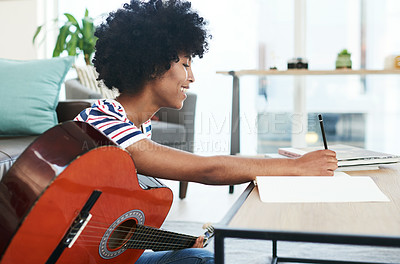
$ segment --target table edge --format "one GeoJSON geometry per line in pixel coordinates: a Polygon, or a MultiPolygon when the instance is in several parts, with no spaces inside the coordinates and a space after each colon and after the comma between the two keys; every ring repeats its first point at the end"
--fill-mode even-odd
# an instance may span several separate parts
{"type": "Polygon", "coordinates": [[[225,226],[227,226],[240,208],[252,191],[254,189],[255,185],[253,181],[249,183],[249,184],[243,192],[238,198],[225,215],[219,223],[218,221],[218,225],[225,226]]]}

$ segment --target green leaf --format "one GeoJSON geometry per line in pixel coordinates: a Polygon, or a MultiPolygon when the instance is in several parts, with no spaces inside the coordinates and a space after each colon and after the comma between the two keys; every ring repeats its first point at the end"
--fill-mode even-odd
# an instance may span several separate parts
{"type": "Polygon", "coordinates": [[[56,44],[54,49],[53,51],[53,55],[51,56],[55,57],[58,57],[62,51],[61,48],[61,43],[60,34],[57,38],[56,44]]]}
{"type": "Polygon", "coordinates": [[[59,33],[54,51],[53,52],[53,57],[58,57],[66,48],[65,42],[66,44],[66,39],[71,33],[69,29],[72,24],[69,22],[68,22],[63,26],[61,27],[59,33]]]}
{"type": "Polygon", "coordinates": [[[86,17],[82,19],[82,30],[81,30],[84,37],[88,40],[94,38],[94,28],[93,19],[86,17]]]}
{"type": "MultiPolygon", "coordinates": [[[[90,58],[95,50],[95,46],[97,39],[94,35],[95,30],[94,21],[89,15],[88,9],[85,9],[85,15],[82,20],[82,24],[78,23],[78,20],[74,16],[69,13],[64,13],[64,15],[67,19],[67,22],[59,28],[59,33],[57,39],[56,44],[53,51],[53,58],[58,56],[65,51],[67,51],[69,55],[73,56],[80,52],[82,52],[87,55],[86,57],[90,58]]],[[[37,36],[44,29],[38,29],[35,33],[34,40],[38,37],[37,36]]]]}
{"type": "Polygon", "coordinates": [[[65,44],[67,38],[71,33],[69,29],[70,28],[70,24],[67,23],[67,24],[61,27],[60,32],[61,42],[62,40],[61,45],[62,48],[63,46],[64,48],[65,44]]]}
{"type": "MultiPolygon", "coordinates": [[[[42,25],[38,26],[35,32],[33,37],[32,42],[34,44],[39,34],[44,31],[44,36],[42,40],[39,44],[39,45],[45,41],[46,36],[46,32],[48,29],[46,31],[43,29],[48,28],[49,28],[49,26],[48,22],[47,22],[42,25]]],[[[55,18],[50,21],[51,23],[49,24],[53,24],[58,22],[58,18],[55,18]]]]}
{"type": "Polygon", "coordinates": [[[69,55],[71,56],[75,56],[77,52],[76,53],[77,44],[79,39],[77,31],[71,35],[71,39],[69,41],[66,46],[66,50],[67,50],[69,55]]]}
{"type": "Polygon", "coordinates": [[[84,43],[83,39],[80,38],[78,42],[78,46],[80,50],[83,50],[84,43]]]}
{"type": "Polygon", "coordinates": [[[43,26],[43,25],[39,26],[38,26],[35,32],[32,42],[34,45],[36,38],[40,32],[43,26]]]}
{"type": "Polygon", "coordinates": [[[94,47],[97,39],[94,35],[95,28],[93,23],[93,19],[89,18],[90,17],[86,17],[82,19],[82,29],[83,41],[84,41],[82,50],[86,53],[89,54],[93,53],[94,51],[94,47]]]}
{"type": "Polygon", "coordinates": [[[79,24],[73,15],[72,15],[68,13],[64,13],[65,16],[67,17],[68,21],[72,23],[72,25],[74,25],[79,31],[80,29],[80,28],[79,24]]]}

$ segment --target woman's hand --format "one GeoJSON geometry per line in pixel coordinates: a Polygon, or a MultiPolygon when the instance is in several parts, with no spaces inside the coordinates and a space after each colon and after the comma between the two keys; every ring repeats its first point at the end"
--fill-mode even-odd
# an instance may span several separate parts
{"type": "Polygon", "coordinates": [[[197,238],[193,246],[191,247],[194,248],[203,248],[204,240],[204,236],[201,236],[197,238]]]}
{"type": "Polygon", "coordinates": [[[319,150],[317,151],[309,152],[300,157],[295,160],[296,166],[298,169],[298,175],[314,175],[329,176],[333,176],[335,170],[338,168],[336,154],[333,150],[319,150]]]}

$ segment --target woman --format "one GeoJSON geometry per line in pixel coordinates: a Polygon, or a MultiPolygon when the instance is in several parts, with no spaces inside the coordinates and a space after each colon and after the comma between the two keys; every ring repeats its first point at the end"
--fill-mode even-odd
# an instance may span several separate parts
{"type": "MultiPolygon", "coordinates": [[[[181,181],[190,181],[208,184],[238,184],[254,180],[256,175],[332,175],[337,166],[336,154],[329,150],[315,151],[296,159],[256,159],[228,156],[204,157],[160,145],[150,140],[151,131],[150,118],[162,107],[180,109],[186,97],[186,92],[195,80],[191,67],[191,59],[196,56],[201,58],[207,50],[209,34],[205,28],[207,22],[191,9],[191,3],[175,0],[166,1],[152,0],[148,2],[133,0],[122,8],[110,14],[106,21],[96,31],[97,40],[94,64],[99,74],[99,80],[103,80],[106,86],[118,89],[120,94],[116,100],[101,100],[82,112],[76,119],[92,124],[131,154],[134,159],[138,173],[160,178],[181,181]]],[[[200,249],[188,249],[175,252],[145,253],[139,258],[138,263],[213,263],[212,255],[207,251],[200,249]]],[[[201,236],[194,247],[201,247],[202,240],[201,236]]]]}

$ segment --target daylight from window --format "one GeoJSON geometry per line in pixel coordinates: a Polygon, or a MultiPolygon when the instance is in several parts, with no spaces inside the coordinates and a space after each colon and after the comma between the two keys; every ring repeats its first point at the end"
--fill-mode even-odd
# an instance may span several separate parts
{"type": "MultiPolygon", "coordinates": [[[[286,70],[288,61],[296,57],[295,50],[295,0],[217,0],[193,0],[192,4],[209,23],[210,32],[213,37],[210,42],[209,51],[202,59],[195,59],[193,65],[196,81],[190,89],[198,95],[195,132],[195,152],[206,154],[225,154],[230,152],[230,144],[232,89],[232,76],[216,73],[222,71],[275,68],[279,70],[286,70]]],[[[326,125],[328,142],[343,143],[396,154],[400,154],[400,141],[396,138],[400,127],[400,75],[390,74],[368,75],[327,75],[320,76],[304,76],[305,96],[305,106],[308,123],[306,129],[306,143],[311,146],[322,145],[316,114],[322,112],[326,125]]],[[[352,69],[368,69],[383,70],[390,67],[387,62],[400,55],[400,35],[397,30],[400,23],[400,2],[395,0],[306,0],[303,20],[305,24],[304,59],[308,64],[308,69],[334,71],[338,53],[345,49],[351,54],[352,69]]],[[[241,152],[247,154],[276,152],[278,147],[290,146],[292,135],[297,131],[292,131],[293,115],[295,76],[244,76],[240,78],[240,90],[241,152]]],[[[86,7],[98,23],[109,12],[122,6],[125,1],[60,0],[59,7],[60,13],[68,12],[81,17],[86,7]]]]}

